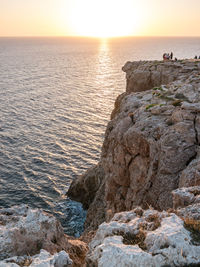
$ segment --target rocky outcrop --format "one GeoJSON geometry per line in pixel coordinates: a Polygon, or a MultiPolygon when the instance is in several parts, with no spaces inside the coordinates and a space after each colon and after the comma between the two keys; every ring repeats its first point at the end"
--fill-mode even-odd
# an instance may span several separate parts
{"type": "Polygon", "coordinates": [[[200,203],[200,186],[196,186],[192,187],[186,187],[180,188],[176,190],[172,191],[173,199],[173,205],[174,209],[185,207],[190,205],[200,203]]]}
{"type": "Polygon", "coordinates": [[[102,167],[100,163],[98,165],[91,168],[82,175],[73,180],[67,194],[69,197],[77,201],[82,203],[84,209],[88,209],[90,205],[93,201],[95,197],[96,193],[100,187],[101,184],[104,177],[104,172],[102,167]]]}
{"type": "Polygon", "coordinates": [[[87,256],[87,260],[88,266],[109,267],[121,266],[140,267],[183,266],[199,266],[200,262],[200,241],[197,245],[193,239],[190,231],[185,228],[183,220],[181,220],[175,213],[160,212],[153,210],[148,210],[144,211],[140,208],[134,209],[136,210],[116,214],[110,222],[100,225],[96,235],[90,245],[90,250],[87,256]]]}
{"type": "Polygon", "coordinates": [[[53,255],[52,255],[48,252],[44,250],[40,250],[40,254],[30,257],[32,256],[17,256],[10,258],[7,259],[3,261],[0,261],[0,266],[3,267],[18,267],[22,266],[37,267],[68,267],[72,266],[72,261],[69,256],[65,251],[60,251],[60,252],[53,255]]]}
{"type": "MultiPolygon", "coordinates": [[[[200,61],[194,62],[186,61],[170,62],[149,61],[131,62],[126,63],[123,69],[126,73],[127,83],[127,91],[117,98],[114,109],[112,113],[111,120],[108,124],[102,149],[100,164],[102,166],[104,174],[100,179],[91,177],[90,182],[93,183],[96,191],[96,181],[102,181],[93,197],[87,202],[84,198],[84,202],[91,203],[88,210],[86,227],[96,229],[98,225],[95,221],[95,218],[105,218],[108,222],[116,212],[131,210],[138,205],[144,208],[151,206],[159,210],[165,210],[173,207],[172,191],[180,187],[195,186],[200,185],[199,172],[200,112],[200,81],[199,77],[200,71],[200,61]],[[100,209],[101,213],[99,216],[99,210],[95,207],[99,207],[102,202],[104,207],[100,209]]],[[[75,199],[83,195],[88,196],[84,193],[85,187],[84,182],[79,184],[79,191],[73,190],[75,199]]],[[[88,172],[86,176],[91,176],[88,172]]],[[[103,222],[99,219],[99,223],[103,222]]]]}
{"type": "Polygon", "coordinates": [[[126,73],[127,85],[126,90],[128,93],[133,92],[139,92],[151,89],[158,86],[165,84],[170,84],[174,81],[179,80],[183,75],[185,79],[190,77],[191,73],[199,70],[199,62],[197,61],[196,63],[188,61],[182,61],[176,62],[168,61],[162,62],[164,61],[141,61],[137,62],[127,62],[122,69],[126,73]]]}
{"type": "Polygon", "coordinates": [[[98,165],[91,168],[84,174],[78,177],[72,183],[67,193],[68,197],[74,200],[78,201],[82,203],[84,209],[88,209],[87,216],[85,224],[85,228],[89,231],[97,228],[99,224],[105,221],[105,216],[106,208],[104,196],[105,187],[104,184],[104,171],[100,162],[98,165]],[[96,216],[93,215],[96,214],[96,216]]]}
{"type": "Polygon", "coordinates": [[[38,253],[40,249],[44,249],[50,252],[50,253],[54,253],[67,247],[68,243],[67,239],[64,237],[64,233],[60,223],[59,223],[55,217],[38,209],[32,209],[25,205],[17,206],[7,209],[0,209],[0,254],[2,258],[18,255],[33,255],[38,253]]]}
{"type": "Polygon", "coordinates": [[[20,206],[15,206],[11,208],[0,209],[0,261],[1,259],[0,266],[17,266],[28,266],[27,263],[31,264],[30,266],[53,266],[62,267],[70,265],[71,267],[84,266],[85,258],[87,251],[87,245],[83,242],[78,240],[74,240],[65,234],[59,221],[53,216],[39,209],[32,209],[26,205],[22,205],[20,206]]]}

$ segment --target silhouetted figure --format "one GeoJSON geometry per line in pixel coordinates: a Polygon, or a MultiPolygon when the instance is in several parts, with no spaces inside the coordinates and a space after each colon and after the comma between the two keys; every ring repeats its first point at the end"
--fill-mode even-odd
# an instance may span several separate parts
{"type": "Polygon", "coordinates": [[[197,55],[195,55],[194,59],[197,59],[197,55]]]}
{"type": "Polygon", "coordinates": [[[177,61],[177,60],[176,56],[174,60],[177,61]]]}
{"type": "Polygon", "coordinates": [[[163,55],[163,60],[165,60],[166,54],[165,52],[163,55]]]}
{"type": "Polygon", "coordinates": [[[163,60],[169,60],[170,58],[170,57],[169,53],[164,53],[163,56],[163,60]]]}
{"type": "Polygon", "coordinates": [[[171,61],[173,58],[173,52],[171,52],[170,57],[171,61]]]}

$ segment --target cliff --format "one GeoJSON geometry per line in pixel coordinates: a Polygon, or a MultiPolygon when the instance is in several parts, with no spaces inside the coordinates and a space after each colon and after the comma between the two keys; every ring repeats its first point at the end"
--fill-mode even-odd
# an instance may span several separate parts
{"type": "Polygon", "coordinates": [[[67,194],[75,200],[81,201],[88,210],[85,226],[85,234],[90,231],[98,229],[95,236],[89,246],[89,252],[86,259],[88,266],[143,266],[199,266],[200,262],[200,186],[200,151],[199,147],[200,141],[200,61],[195,61],[184,60],[176,62],[150,61],[127,62],[122,69],[126,74],[127,85],[126,92],[118,97],[105,133],[105,138],[102,148],[101,159],[99,164],[73,182],[67,194]]]}
{"type": "Polygon", "coordinates": [[[102,222],[109,219],[117,212],[130,210],[139,205],[144,208],[152,207],[159,210],[165,210],[172,207],[172,190],[180,187],[198,185],[200,184],[199,165],[200,106],[199,102],[200,94],[200,61],[194,62],[185,60],[176,62],[150,61],[127,62],[122,69],[126,73],[127,85],[126,92],[118,97],[105,133],[105,138],[102,149],[100,164],[73,182],[67,194],[74,199],[87,204],[88,212],[85,228],[94,229],[102,222]],[[85,190],[90,197],[88,198],[85,190]]]}
{"type": "Polygon", "coordinates": [[[7,209],[0,209],[0,260],[0,266],[16,267],[21,266],[54,266],[123,267],[200,266],[200,118],[200,62],[184,60],[176,62],[150,61],[127,62],[122,70],[126,73],[127,84],[126,91],[117,98],[114,109],[107,127],[100,160],[98,164],[73,181],[67,195],[74,200],[82,202],[87,214],[84,233],[80,240],[75,240],[65,235],[59,222],[52,216],[38,209],[34,210],[24,206],[7,209]]]}

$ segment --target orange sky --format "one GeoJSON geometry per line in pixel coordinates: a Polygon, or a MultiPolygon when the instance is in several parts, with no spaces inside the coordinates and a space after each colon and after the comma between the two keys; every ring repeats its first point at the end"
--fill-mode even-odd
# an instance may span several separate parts
{"type": "Polygon", "coordinates": [[[200,36],[200,18],[199,14],[200,8],[200,0],[170,0],[166,1],[162,0],[0,0],[0,36],[73,36],[90,36],[105,37],[133,35],[142,36],[200,36]]]}

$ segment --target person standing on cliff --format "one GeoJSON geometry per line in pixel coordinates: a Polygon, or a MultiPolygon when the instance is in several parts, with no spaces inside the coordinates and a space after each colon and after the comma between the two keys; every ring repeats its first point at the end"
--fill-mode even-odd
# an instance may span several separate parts
{"type": "Polygon", "coordinates": [[[173,52],[171,52],[170,57],[171,61],[173,58],[173,52]]]}

